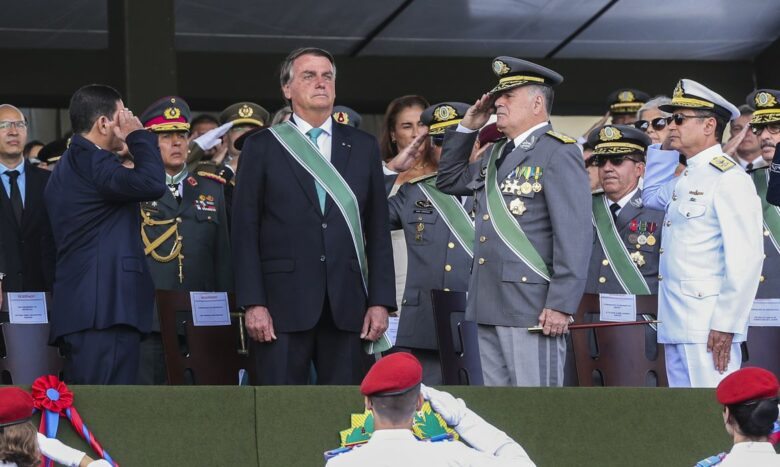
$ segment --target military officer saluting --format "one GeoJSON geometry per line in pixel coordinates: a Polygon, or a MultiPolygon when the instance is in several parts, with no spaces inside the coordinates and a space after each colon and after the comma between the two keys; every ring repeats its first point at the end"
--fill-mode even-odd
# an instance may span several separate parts
{"type": "Polygon", "coordinates": [[[592,220],[595,229],[586,292],[595,294],[603,293],[645,295],[658,294],[658,270],[662,225],[664,212],[643,206],[639,181],[644,172],[646,147],[652,142],[646,133],[632,126],[608,125],[591,131],[587,143],[595,148],[589,163],[597,167],[603,193],[595,194],[592,199],[592,220]]]}
{"type": "MultiPolygon", "coordinates": [[[[423,368],[423,379],[426,384],[442,384],[442,378],[430,291],[434,289],[460,291],[467,291],[473,252],[474,232],[473,221],[467,209],[471,209],[470,197],[463,198],[442,193],[436,187],[436,173],[416,178],[401,186],[396,194],[389,198],[390,229],[395,230],[402,229],[405,235],[408,257],[406,288],[403,295],[396,347],[409,350],[421,361],[423,368]]],[[[434,161],[438,162],[441,155],[441,143],[446,128],[456,126],[462,119],[469,105],[457,102],[445,102],[428,107],[423,112],[420,119],[429,129],[428,133],[433,140],[432,148],[434,161]]]]}
{"type": "MultiPolygon", "coordinates": [[[[232,271],[225,201],[223,192],[224,180],[210,173],[188,173],[186,168],[187,136],[189,130],[190,110],[185,100],[175,96],[168,96],[152,104],[140,117],[145,128],[157,134],[169,190],[159,200],[141,203],[142,222],[140,234],[155,288],[194,291],[232,291],[232,271]]],[[[147,383],[164,384],[164,368],[159,340],[159,324],[156,315],[153,322],[154,333],[142,344],[141,381],[147,383]]]]}
{"type": "Polygon", "coordinates": [[[740,342],[745,340],[749,313],[757,290],[763,257],[761,204],[751,179],[721,148],[722,133],[728,121],[740,116],[738,109],[715,92],[692,80],[684,79],[676,85],[671,103],[659,109],[673,114],[668,119],[669,136],[660,149],[655,144],[648,149],[646,177],[642,196],[646,207],[666,210],[659,276],[659,309],[658,342],[664,344],[668,381],[672,387],[715,387],[722,378],[741,366],[740,342]],[[687,158],[687,169],[678,177],[674,176],[680,153],[687,158]]]}
{"type": "Polygon", "coordinates": [[[497,86],[471,106],[456,130],[448,130],[445,135],[436,186],[444,193],[475,196],[475,232],[474,255],[466,315],[479,324],[479,346],[486,385],[545,386],[562,386],[566,346],[564,337],[572,314],[576,312],[585,286],[592,236],[590,225],[590,188],[581,153],[574,140],[552,131],[549,121],[554,87],[564,79],[556,72],[526,61],[510,57],[497,57],[492,64],[499,81],[497,86]],[[493,112],[497,117],[496,126],[507,138],[494,144],[491,154],[469,165],[469,158],[479,129],[486,123],[493,112]],[[527,327],[543,326],[543,334],[530,334],[527,327]]]}
{"type": "MultiPolygon", "coordinates": [[[[761,157],[766,163],[759,168],[748,171],[753,181],[762,204],[764,251],[765,256],[756,297],[760,299],[780,298],[780,208],[769,204],[766,198],[770,176],[770,168],[777,146],[780,142],[780,90],[760,89],[750,94],[747,98],[747,104],[755,109],[750,122],[751,131],[757,136],[761,150],[761,157]]],[[[780,175],[772,175],[771,178],[780,177],[780,175]]]]}

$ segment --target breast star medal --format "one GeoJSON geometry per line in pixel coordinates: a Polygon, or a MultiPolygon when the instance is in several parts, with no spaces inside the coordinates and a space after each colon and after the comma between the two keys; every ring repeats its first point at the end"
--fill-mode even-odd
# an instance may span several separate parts
{"type": "Polygon", "coordinates": [[[523,201],[518,198],[516,198],[510,202],[509,207],[510,212],[514,215],[521,216],[527,209],[523,201]]]}

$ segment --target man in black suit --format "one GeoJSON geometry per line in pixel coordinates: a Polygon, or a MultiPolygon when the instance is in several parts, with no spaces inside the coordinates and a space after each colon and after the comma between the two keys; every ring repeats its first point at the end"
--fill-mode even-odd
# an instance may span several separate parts
{"type": "Polygon", "coordinates": [[[0,107],[0,179],[3,188],[0,192],[0,256],[0,273],[5,274],[0,291],[12,292],[27,291],[51,291],[54,271],[54,252],[50,226],[43,201],[43,192],[49,177],[49,172],[34,166],[23,158],[23,151],[27,138],[27,123],[24,116],[16,107],[3,103],[0,107]]]}
{"type": "Polygon", "coordinates": [[[117,91],[104,85],[89,85],[81,88],[72,96],[69,111],[74,134],[70,146],[55,168],[45,192],[46,205],[51,218],[57,251],[57,260],[51,324],[51,340],[60,342],[66,356],[65,378],[68,382],[78,384],[134,384],[138,373],[140,337],[151,329],[154,287],[146,262],[140,235],[140,202],[159,199],[166,192],[165,175],[155,135],[143,129],[141,123],[124,105],[117,91]],[[134,169],[124,167],[116,153],[123,149],[125,143],[134,158],[134,169]]]}
{"type": "Polygon", "coordinates": [[[282,64],[281,88],[294,113],[291,121],[250,136],[243,147],[234,196],[232,237],[237,304],[246,308],[246,326],[253,340],[251,350],[256,363],[255,384],[307,384],[311,362],[314,361],[318,384],[358,384],[365,370],[361,339],[375,341],[382,336],[388,325],[388,310],[395,308],[394,274],[383,173],[376,139],[363,131],[335,123],[331,117],[335,93],[335,66],[332,56],[325,50],[309,48],[293,51],[282,64]]]}

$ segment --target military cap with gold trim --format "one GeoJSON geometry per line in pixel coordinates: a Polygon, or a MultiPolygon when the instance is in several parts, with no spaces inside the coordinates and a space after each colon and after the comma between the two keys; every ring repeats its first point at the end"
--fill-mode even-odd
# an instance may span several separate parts
{"type": "Polygon", "coordinates": [[[425,109],[422,113],[420,118],[423,124],[429,127],[428,134],[431,136],[443,135],[447,128],[460,123],[469,107],[469,104],[458,102],[445,102],[432,105],[425,109]]]}
{"type": "Polygon", "coordinates": [[[621,88],[610,94],[607,99],[607,103],[611,114],[635,114],[650,98],[649,94],[636,89],[626,88],[621,88]]]}
{"type": "Polygon", "coordinates": [[[780,122],[780,90],[768,89],[759,89],[748,95],[746,100],[748,105],[755,109],[750,124],[753,125],[761,125],[780,122]]]}
{"type": "Polygon", "coordinates": [[[67,149],[68,145],[68,141],[65,137],[46,144],[38,153],[37,158],[42,162],[49,164],[53,164],[59,161],[67,149]]]}
{"type": "Polygon", "coordinates": [[[739,109],[724,98],[710,89],[695,81],[688,79],[681,79],[677,84],[674,90],[671,103],[659,106],[660,110],[666,112],[672,112],[676,109],[683,108],[687,108],[699,110],[710,110],[729,121],[737,118],[741,115],[739,109]]]}
{"type": "Polygon", "coordinates": [[[250,102],[241,102],[230,105],[219,114],[219,124],[222,125],[232,121],[234,126],[245,125],[264,127],[268,126],[270,119],[270,113],[260,105],[250,102]]]}
{"type": "Polygon", "coordinates": [[[338,123],[345,124],[351,126],[355,128],[359,128],[362,121],[362,118],[359,113],[352,109],[346,106],[337,105],[339,106],[334,106],[332,115],[334,120],[338,123]]]}
{"type": "Polygon", "coordinates": [[[492,63],[492,67],[493,71],[499,79],[498,84],[489,92],[493,94],[513,88],[529,84],[555,86],[563,82],[563,77],[556,72],[547,68],[528,61],[506,56],[501,56],[494,59],[492,63]]]}
{"type": "Polygon", "coordinates": [[[648,146],[652,143],[650,137],[643,131],[632,126],[626,125],[608,125],[595,129],[588,135],[587,144],[594,148],[592,155],[600,158],[633,154],[639,154],[644,155],[648,146]]]}
{"type": "Polygon", "coordinates": [[[160,99],[149,106],[141,115],[140,119],[145,128],[154,132],[178,132],[183,131],[188,132],[190,129],[191,112],[188,104],[181,98],[177,96],[168,96],[160,99]]]}

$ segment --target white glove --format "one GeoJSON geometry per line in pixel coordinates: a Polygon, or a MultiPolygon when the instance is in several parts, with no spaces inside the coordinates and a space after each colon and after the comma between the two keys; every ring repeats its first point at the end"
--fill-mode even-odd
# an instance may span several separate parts
{"type": "Polygon", "coordinates": [[[440,414],[447,424],[453,428],[461,438],[476,450],[501,457],[507,457],[527,459],[527,455],[521,446],[502,431],[491,425],[474,412],[466,407],[465,402],[461,399],[457,399],[448,393],[421,385],[421,389],[424,399],[428,400],[435,411],[440,414]]]}
{"type": "Polygon", "coordinates": [[[78,467],[85,455],[85,453],[76,449],[67,446],[57,439],[49,438],[38,432],[38,443],[41,453],[46,457],[60,464],[70,467],[78,467]]]}
{"type": "Polygon", "coordinates": [[[227,133],[233,127],[233,122],[228,122],[220,126],[208,131],[194,140],[194,141],[202,150],[206,151],[211,149],[221,143],[221,137],[227,133]]]}

